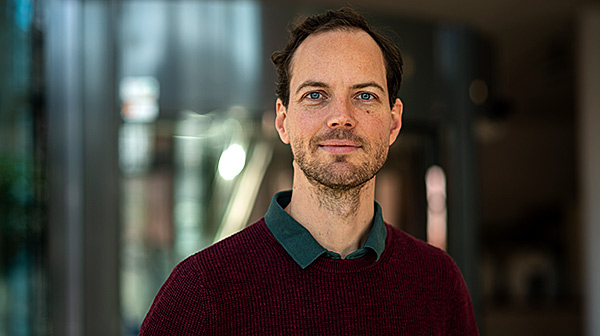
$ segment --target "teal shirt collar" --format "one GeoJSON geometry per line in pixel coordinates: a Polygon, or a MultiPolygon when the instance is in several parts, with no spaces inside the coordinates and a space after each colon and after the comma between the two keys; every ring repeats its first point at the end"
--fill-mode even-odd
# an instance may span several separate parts
{"type": "MultiPolygon", "coordinates": [[[[266,225],[277,240],[300,267],[305,268],[322,255],[335,259],[341,259],[341,256],[337,253],[327,250],[317,242],[307,229],[299,223],[284,210],[290,202],[292,193],[291,191],[283,191],[274,195],[268,210],[265,216],[266,225]]],[[[361,248],[346,257],[348,259],[356,259],[366,255],[370,249],[376,253],[378,261],[385,247],[385,241],[387,232],[385,226],[382,216],[382,211],[380,205],[374,201],[375,210],[373,226],[365,242],[361,248]]]]}

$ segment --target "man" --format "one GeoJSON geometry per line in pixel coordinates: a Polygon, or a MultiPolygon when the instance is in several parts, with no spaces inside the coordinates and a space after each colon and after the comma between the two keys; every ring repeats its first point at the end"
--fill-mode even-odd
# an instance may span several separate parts
{"type": "Polygon", "coordinates": [[[195,335],[199,334],[252,335],[473,335],[478,334],[470,298],[460,271],[447,254],[384,223],[379,205],[374,201],[375,175],[385,162],[389,147],[395,140],[401,128],[402,103],[396,97],[400,86],[402,62],[399,51],[393,44],[372,30],[362,16],[349,8],[310,17],[293,30],[287,47],[271,57],[278,71],[276,128],[282,141],[290,145],[294,158],[293,190],[276,194],[265,217],[242,231],[190,257],[177,266],[156,297],[142,326],[140,335],[195,335]]]}

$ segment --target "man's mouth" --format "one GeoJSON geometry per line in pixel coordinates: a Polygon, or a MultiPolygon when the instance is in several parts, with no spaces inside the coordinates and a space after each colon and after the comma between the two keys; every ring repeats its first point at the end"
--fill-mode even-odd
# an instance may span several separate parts
{"type": "Polygon", "coordinates": [[[355,151],[361,148],[361,146],[355,142],[348,140],[337,139],[333,140],[327,140],[319,144],[319,148],[328,152],[332,154],[347,154],[355,151]]]}

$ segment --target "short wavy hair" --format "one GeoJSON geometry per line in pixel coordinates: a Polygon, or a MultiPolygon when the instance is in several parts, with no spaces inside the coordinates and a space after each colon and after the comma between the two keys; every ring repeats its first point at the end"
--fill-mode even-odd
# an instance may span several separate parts
{"type": "Polygon", "coordinates": [[[402,68],[403,64],[400,49],[387,38],[373,29],[362,15],[353,9],[345,7],[338,10],[328,10],[324,13],[312,16],[306,18],[289,31],[290,37],[287,45],[283,50],[274,52],[271,57],[271,61],[275,66],[277,71],[276,94],[277,98],[281,99],[283,105],[287,107],[289,102],[291,71],[291,66],[294,54],[298,47],[309,35],[317,33],[335,30],[345,30],[359,29],[364,31],[370,35],[380,47],[385,61],[387,86],[390,105],[392,108],[400,88],[402,79],[402,68]]]}

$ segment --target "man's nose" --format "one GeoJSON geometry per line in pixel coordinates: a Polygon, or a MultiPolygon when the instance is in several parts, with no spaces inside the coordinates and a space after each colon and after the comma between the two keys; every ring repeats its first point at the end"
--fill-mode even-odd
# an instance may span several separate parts
{"type": "Polygon", "coordinates": [[[355,118],[354,112],[355,106],[351,102],[346,99],[337,99],[335,103],[330,105],[331,111],[329,117],[327,121],[328,127],[333,128],[349,128],[351,129],[355,127],[357,122],[355,118]]]}

